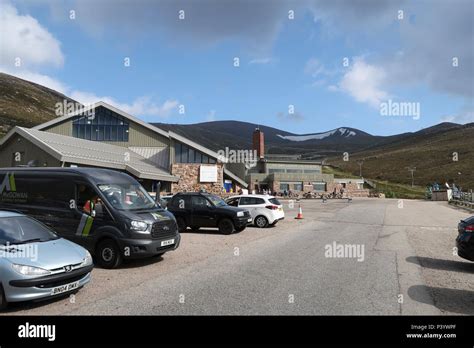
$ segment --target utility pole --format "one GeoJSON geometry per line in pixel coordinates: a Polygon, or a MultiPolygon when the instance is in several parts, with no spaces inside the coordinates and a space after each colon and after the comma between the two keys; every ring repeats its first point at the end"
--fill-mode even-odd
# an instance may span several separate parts
{"type": "Polygon", "coordinates": [[[410,168],[412,167],[407,167],[408,171],[412,172],[411,173],[412,182],[411,186],[413,189],[414,185],[414,172],[416,171],[416,167],[410,168]]]}
{"type": "Polygon", "coordinates": [[[357,161],[358,166],[359,165],[360,172],[359,172],[360,174],[361,179],[362,177],[362,166],[364,161],[363,160],[358,160],[360,161],[357,161]]]}

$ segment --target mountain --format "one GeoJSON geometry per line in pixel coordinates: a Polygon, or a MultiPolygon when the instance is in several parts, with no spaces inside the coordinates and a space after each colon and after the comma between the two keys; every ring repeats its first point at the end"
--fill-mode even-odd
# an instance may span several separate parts
{"type": "Polygon", "coordinates": [[[75,102],[73,100],[60,93],[43,86],[0,72],[0,138],[16,125],[27,127],[32,127],[50,120],[56,117],[55,110],[55,106],[57,102],[63,103],[64,100],[75,102]]]}
{"type": "Polygon", "coordinates": [[[411,184],[411,174],[407,169],[415,167],[414,177],[415,185],[424,186],[431,183],[450,183],[454,182],[464,188],[474,189],[474,123],[462,125],[450,123],[443,123],[438,125],[415,132],[406,134],[397,140],[375,147],[368,148],[350,155],[349,161],[344,161],[342,155],[327,157],[326,162],[346,172],[358,175],[360,170],[358,162],[362,161],[362,176],[369,178],[407,184],[411,184]]]}
{"type": "MultiPolygon", "coordinates": [[[[303,134],[296,134],[275,128],[248,122],[232,121],[217,121],[186,125],[155,123],[160,128],[173,131],[216,151],[228,147],[234,149],[250,149],[252,145],[252,134],[257,126],[264,132],[266,153],[297,154],[306,159],[326,159],[326,162],[348,172],[359,175],[358,161],[364,160],[362,171],[364,176],[370,178],[410,184],[412,179],[406,167],[416,167],[415,176],[415,183],[421,185],[436,181],[456,181],[465,187],[474,188],[474,123],[462,125],[454,123],[442,123],[418,131],[389,136],[375,136],[351,127],[340,127],[326,132],[303,134]],[[349,161],[344,161],[342,156],[344,152],[349,153],[349,161]],[[453,153],[457,153],[459,159],[455,162],[453,153]]],[[[62,94],[40,85],[5,74],[0,73],[0,138],[15,125],[32,127],[56,117],[55,110],[55,103],[73,100],[62,94]]]]}
{"type": "Polygon", "coordinates": [[[265,152],[272,154],[299,154],[306,158],[316,158],[333,154],[342,151],[348,151],[353,152],[390,141],[398,137],[386,137],[374,136],[360,130],[348,127],[341,127],[326,132],[305,134],[296,134],[271,127],[245,122],[235,121],[214,121],[188,125],[153,123],[158,127],[167,130],[171,130],[186,137],[192,138],[197,142],[216,151],[228,147],[234,149],[248,149],[252,147],[252,134],[257,127],[264,132],[265,140],[265,152]]]}

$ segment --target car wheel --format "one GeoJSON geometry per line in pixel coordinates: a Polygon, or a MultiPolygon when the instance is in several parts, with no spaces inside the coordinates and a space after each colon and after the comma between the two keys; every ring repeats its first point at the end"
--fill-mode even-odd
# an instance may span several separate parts
{"type": "Polygon", "coordinates": [[[268,226],[268,221],[266,217],[261,215],[255,218],[255,225],[259,228],[264,228],[268,226]]]}
{"type": "Polygon", "coordinates": [[[224,234],[228,235],[232,234],[235,230],[235,228],[233,222],[229,219],[225,218],[225,219],[220,220],[218,226],[220,232],[224,234]]]}
{"type": "Polygon", "coordinates": [[[176,219],[178,227],[178,231],[181,232],[187,231],[186,230],[187,226],[185,221],[184,218],[180,217],[176,219]]]}
{"type": "Polygon", "coordinates": [[[8,305],[8,301],[7,303],[6,298],[3,287],[4,286],[0,285],[0,310],[3,310],[7,308],[8,305]]]}
{"type": "Polygon", "coordinates": [[[236,232],[242,232],[246,227],[247,226],[242,226],[244,227],[236,228],[236,232]]]}
{"type": "Polygon", "coordinates": [[[116,268],[122,263],[123,259],[121,252],[118,246],[112,239],[107,239],[102,241],[98,244],[97,249],[96,256],[97,254],[98,264],[102,267],[108,269],[116,268]]]}

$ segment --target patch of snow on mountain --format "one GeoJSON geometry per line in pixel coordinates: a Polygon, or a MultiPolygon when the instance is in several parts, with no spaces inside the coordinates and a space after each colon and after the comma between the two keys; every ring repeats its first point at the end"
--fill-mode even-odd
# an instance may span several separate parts
{"type": "Polygon", "coordinates": [[[319,140],[326,138],[336,133],[337,132],[339,132],[341,136],[349,137],[350,136],[354,136],[357,134],[353,131],[349,130],[345,128],[339,128],[334,130],[322,133],[305,135],[285,136],[284,136],[277,134],[277,136],[283,139],[300,142],[298,141],[304,141],[316,139],[319,140]]]}

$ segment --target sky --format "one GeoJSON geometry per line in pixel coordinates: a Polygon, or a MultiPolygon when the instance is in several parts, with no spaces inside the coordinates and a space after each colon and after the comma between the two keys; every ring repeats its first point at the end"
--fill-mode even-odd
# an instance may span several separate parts
{"type": "Polygon", "coordinates": [[[344,0],[323,1],[319,0],[129,0],[0,0],[0,71],[50,87],[82,103],[107,102],[146,121],[184,124],[223,120],[239,120],[273,127],[297,134],[322,132],[339,127],[354,127],[378,136],[419,130],[445,121],[463,123],[474,122],[474,1],[470,0],[344,0]]]}

